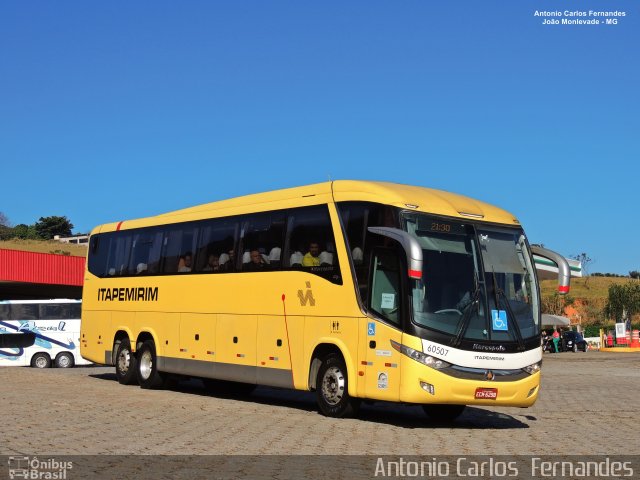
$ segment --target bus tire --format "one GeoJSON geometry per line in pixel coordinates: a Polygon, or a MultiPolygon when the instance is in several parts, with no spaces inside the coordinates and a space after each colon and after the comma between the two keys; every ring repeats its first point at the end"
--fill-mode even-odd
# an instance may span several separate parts
{"type": "Polygon", "coordinates": [[[63,352],[58,354],[55,360],[55,367],[60,368],[73,368],[75,363],[73,355],[67,352],[63,352]]]}
{"type": "Polygon", "coordinates": [[[46,353],[41,352],[34,355],[31,360],[31,367],[38,368],[49,368],[51,365],[51,360],[50,356],[46,353]]]}
{"type": "Polygon", "coordinates": [[[359,400],[351,397],[348,392],[348,379],[346,365],[341,355],[335,353],[331,353],[324,358],[319,369],[316,384],[317,402],[321,413],[327,417],[344,418],[355,416],[359,406],[359,400]]]}
{"type": "Polygon", "coordinates": [[[138,352],[137,365],[137,379],[141,388],[148,389],[154,389],[162,387],[164,384],[164,376],[157,369],[157,359],[155,345],[153,340],[145,340],[138,352]]]}
{"type": "Polygon", "coordinates": [[[465,405],[441,404],[424,404],[423,409],[428,417],[435,421],[442,422],[450,422],[454,420],[462,414],[466,407],[465,405]]]}
{"type": "Polygon", "coordinates": [[[126,338],[120,341],[117,348],[115,366],[116,376],[119,383],[125,385],[130,385],[135,384],[137,379],[136,376],[137,365],[136,356],[132,353],[129,340],[126,338]]]}

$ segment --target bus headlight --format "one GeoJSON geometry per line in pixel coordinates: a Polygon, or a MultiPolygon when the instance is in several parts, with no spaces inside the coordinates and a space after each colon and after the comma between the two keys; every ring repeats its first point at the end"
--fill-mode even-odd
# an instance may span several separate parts
{"type": "Polygon", "coordinates": [[[542,361],[540,361],[528,366],[527,366],[521,369],[524,371],[531,375],[532,375],[540,371],[541,367],[542,361]]]}
{"type": "Polygon", "coordinates": [[[418,362],[435,369],[441,369],[446,368],[451,366],[451,364],[442,360],[406,346],[393,341],[391,341],[392,347],[401,353],[418,362]]]}

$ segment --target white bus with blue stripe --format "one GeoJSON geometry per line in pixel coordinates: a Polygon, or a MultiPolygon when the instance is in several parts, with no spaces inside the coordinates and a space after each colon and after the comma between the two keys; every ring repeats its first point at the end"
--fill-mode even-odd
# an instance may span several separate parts
{"type": "Polygon", "coordinates": [[[86,365],[91,364],[80,356],[80,335],[81,301],[68,299],[54,299],[52,300],[16,300],[0,301],[0,366],[29,366],[39,368],[47,368],[53,365],[62,368],[68,368],[78,365],[86,365]]]}

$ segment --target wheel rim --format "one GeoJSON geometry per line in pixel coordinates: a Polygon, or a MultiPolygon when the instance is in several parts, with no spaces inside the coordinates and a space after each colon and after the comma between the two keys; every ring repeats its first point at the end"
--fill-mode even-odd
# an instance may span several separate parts
{"type": "Polygon", "coordinates": [[[329,405],[335,406],[341,401],[344,395],[346,382],[345,381],[345,376],[339,368],[335,367],[330,367],[324,374],[322,381],[322,396],[329,405]]]}
{"type": "Polygon", "coordinates": [[[46,368],[47,364],[47,359],[43,356],[39,356],[38,358],[37,356],[35,363],[38,368],[46,368]]]}
{"type": "Polygon", "coordinates": [[[118,369],[122,374],[126,374],[129,369],[130,365],[130,351],[127,349],[122,349],[118,357],[118,369]]]}
{"type": "Polygon", "coordinates": [[[69,367],[70,363],[70,358],[66,355],[61,355],[61,356],[58,361],[58,363],[61,368],[65,368],[69,367]]]}
{"type": "Polygon", "coordinates": [[[139,361],[139,369],[141,377],[146,381],[150,376],[152,371],[153,365],[153,361],[151,353],[148,350],[143,352],[139,361]]]}

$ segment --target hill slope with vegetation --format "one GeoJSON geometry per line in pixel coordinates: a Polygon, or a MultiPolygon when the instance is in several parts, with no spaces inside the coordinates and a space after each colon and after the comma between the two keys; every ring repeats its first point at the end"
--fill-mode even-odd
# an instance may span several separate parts
{"type": "Polygon", "coordinates": [[[0,249],[22,250],[31,252],[44,253],[86,257],[87,251],[87,245],[83,245],[62,243],[54,240],[33,240],[12,239],[0,241],[0,249]]]}

